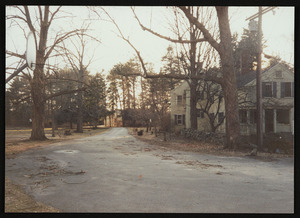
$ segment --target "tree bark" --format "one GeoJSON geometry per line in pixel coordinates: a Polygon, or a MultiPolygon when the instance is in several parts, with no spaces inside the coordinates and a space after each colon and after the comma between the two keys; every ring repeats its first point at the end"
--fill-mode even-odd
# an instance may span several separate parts
{"type": "MultiPolygon", "coordinates": [[[[81,133],[83,133],[83,111],[82,106],[83,108],[82,97],[82,92],[80,92],[82,91],[78,92],[78,106],[77,123],[77,128],[76,132],[81,133]]],[[[82,68],[82,66],[80,66],[81,69],[79,71],[79,79],[80,83],[78,84],[78,88],[80,89],[82,88],[82,84],[83,80],[84,72],[82,68]]]]}
{"type": "Polygon", "coordinates": [[[45,60],[44,58],[46,46],[48,31],[49,26],[48,23],[49,10],[49,6],[45,6],[44,15],[44,20],[41,21],[41,25],[40,36],[39,46],[36,57],[36,67],[33,73],[33,76],[31,88],[31,92],[33,103],[33,111],[32,126],[32,130],[30,140],[43,140],[47,139],[44,130],[45,104],[44,100],[45,96],[44,81],[44,71],[43,73],[45,60]]]}
{"type": "Polygon", "coordinates": [[[233,53],[232,55],[231,33],[229,24],[228,13],[228,7],[216,7],[219,22],[220,36],[221,41],[220,44],[220,48],[219,52],[221,60],[223,73],[223,79],[222,86],[224,93],[225,104],[226,124],[226,129],[227,145],[236,149],[238,145],[238,142],[240,134],[240,129],[238,113],[238,98],[237,89],[236,76],[234,66],[233,53]]]}
{"type": "MultiPolygon", "coordinates": [[[[197,130],[197,107],[196,109],[197,103],[197,96],[196,92],[198,80],[192,79],[190,81],[189,87],[190,85],[190,117],[191,129],[193,129],[197,130]]],[[[196,36],[195,37],[196,32],[194,28],[192,23],[190,23],[191,27],[190,28],[190,40],[192,41],[190,49],[190,58],[189,56],[190,62],[190,75],[195,76],[196,76],[196,50],[197,48],[196,47],[197,43],[195,42],[196,36]]]]}
{"type": "Polygon", "coordinates": [[[197,85],[197,80],[191,80],[190,87],[190,117],[191,129],[197,129],[197,107],[196,109],[197,101],[196,89],[197,85]]]}
{"type": "MultiPolygon", "coordinates": [[[[44,100],[45,90],[44,92],[43,77],[43,65],[37,65],[36,69],[34,71],[34,76],[31,85],[31,94],[33,102],[33,109],[32,126],[32,130],[30,139],[33,140],[45,140],[47,139],[45,135],[44,128],[45,106],[44,100]]],[[[41,63],[43,56],[39,56],[37,63],[41,63]]]]}

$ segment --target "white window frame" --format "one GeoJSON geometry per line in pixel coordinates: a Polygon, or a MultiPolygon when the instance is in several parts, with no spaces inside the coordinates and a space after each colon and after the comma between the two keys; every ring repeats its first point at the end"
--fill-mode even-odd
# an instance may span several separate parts
{"type": "Polygon", "coordinates": [[[182,105],[183,101],[183,96],[181,95],[177,95],[176,98],[176,105],[182,105]],[[181,97],[181,101],[178,101],[178,98],[181,97]]]}

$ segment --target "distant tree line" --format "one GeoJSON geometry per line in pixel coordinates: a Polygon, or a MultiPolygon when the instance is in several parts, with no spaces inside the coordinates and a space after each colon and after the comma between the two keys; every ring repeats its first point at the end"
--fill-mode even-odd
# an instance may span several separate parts
{"type": "MultiPolygon", "coordinates": [[[[107,77],[108,86],[107,95],[107,107],[112,114],[116,108],[122,109],[123,126],[146,126],[147,128],[155,127],[153,128],[159,127],[164,130],[169,130],[170,128],[169,114],[170,104],[170,92],[180,81],[180,80],[164,78],[144,78],[140,76],[136,76],[133,74],[140,74],[141,70],[141,66],[137,58],[133,58],[128,61],[129,62],[116,64],[110,71],[107,77]],[[137,92],[140,95],[136,96],[137,92]]],[[[179,64],[179,59],[171,46],[168,46],[166,55],[162,57],[163,66],[161,71],[168,73],[174,73],[180,70],[179,64]]],[[[147,64],[148,70],[152,72],[154,71],[151,64],[147,64]]]]}
{"type": "MultiPolygon", "coordinates": [[[[46,100],[45,107],[45,127],[51,127],[53,120],[57,126],[65,123],[69,123],[69,127],[73,129],[73,124],[76,124],[78,120],[78,93],[70,92],[68,91],[75,89],[78,85],[78,75],[71,69],[64,69],[54,73],[46,73],[45,93],[48,93],[55,97],[46,100]],[[55,93],[61,93],[56,97],[55,93]],[[66,94],[60,94],[66,92],[66,94]]],[[[30,94],[30,88],[29,81],[23,77],[15,77],[9,88],[7,88],[5,98],[5,116],[6,126],[31,126],[30,120],[32,120],[32,100],[30,94]]],[[[87,71],[83,82],[86,89],[82,92],[83,102],[83,122],[91,125],[96,126],[104,119],[108,112],[106,109],[106,89],[104,76],[99,73],[91,76],[87,71]]]]}

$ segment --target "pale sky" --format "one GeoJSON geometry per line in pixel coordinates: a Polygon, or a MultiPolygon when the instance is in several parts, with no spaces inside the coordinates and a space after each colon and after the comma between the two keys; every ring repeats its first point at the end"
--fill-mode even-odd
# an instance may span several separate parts
{"type": "MultiPolygon", "coordinates": [[[[102,70],[106,73],[117,63],[124,63],[135,56],[135,51],[123,40],[117,36],[117,30],[111,23],[101,20],[94,20],[90,26],[93,30],[89,33],[101,40],[101,44],[88,43],[89,58],[94,51],[94,61],[88,70],[93,74],[102,70]]],[[[274,16],[272,12],[266,13],[263,17],[263,30],[264,38],[268,47],[264,49],[264,52],[270,55],[278,55],[284,60],[290,63],[294,63],[294,7],[278,7],[274,16]]],[[[104,7],[116,21],[124,34],[140,52],[145,61],[153,63],[155,71],[158,72],[161,66],[161,57],[166,54],[166,49],[171,42],[161,39],[145,31],[141,30],[129,7],[104,7]]],[[[169,35],[167,19],[172,19],[166,11],[165,7],[137,7],[136,11],[139,17],[146,26],[151,27],[162,34],[169,35]]],[[[63,6],[62,10],[76,15],[72,22],[61,19],[56,20],[51,27],[50,33],[71,29],[74,27],[80,28],[84,19],[87,19],[88,14],[86,8],[82,6],[63,6]]],[[[230,17],[231,33],[238,32],[239,36],[243,33],[243,28],[248,28],[248,22],[244,19],[258,12],[258,7],[230,7],[229,11],[230,17]]],[[[11,27],[6,22],[6,49],[24,54],[26,47],[26,40],[23,32],[17,26],[11,27]]]]}

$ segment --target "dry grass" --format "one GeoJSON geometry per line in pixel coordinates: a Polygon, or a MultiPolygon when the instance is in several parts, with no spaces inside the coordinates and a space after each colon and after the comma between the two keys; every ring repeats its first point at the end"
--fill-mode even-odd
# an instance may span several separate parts
{"type": "MultiPolygon", "coordinates": [[[[16,154],[27,150],[41,147],[49,145],[53,143],[79,138],[85,137],[102,133],[107,129],[104,128],[94,130],[90,129],[84,129],[84,133],[76,133],[72,131],[72,135],[66,136],[63,135],[64,130],[60,129],[56,132],[56,136],[52,138],[51,130],[47,129],[45,130],[46,136],[49,140],[41,141],[29,141],[31,130],[29,129],[12,129],[6,130],[5,135],[5,152],[6,158],[14,158],[16,154]]],[[[18,213],[22,212],[29,213],[43,212],[52,213],[60,212],[60,211],[52,207],[36,201],[22,191],[21,187],[12,183],[9,179],[5,177],[5,213],[18,213]]]]}
{"type": "Polygon", "coordinates": [[[52,137],[52,133],[50,129],[45,129],[45,134],[48,139],[49,140],[39,141],[33,141],[29,140],[31,133],[31,129],[14,129],[6,130],[5,133],[5,154],[7,158],[11,158],[15,156],[17,154],[26,150],[41,147],[46,146],[50,144],[63,141],[90,136],[94,135],[99,134],[106,130],[106,128],[100,128],[96,129],[84,128],[83,133],[76,133],[75,130],[70,131],[72,135],[65,136],[64,133],[64,129],[60,129],[55,131],[55,137],[52,137]]]}
{"type": "MultiPolygon", "coordinates": [[[[142,136],[138,136],[136,132],[135,128],[129,128],[129,133],[138,139],[152,145],[170,149],[175,149],[181,151],[193,152],[197,152],[205,154],[209,154],[223,156],[232,156],[243,157],[250,154],[250,150],[240,149],[235,151],[228,149],[223,149],[223,145],[217,145],[210,143],[202,142],[194,140],[184,139],[186,138],[177,137],[172,140],[163,141],[163,134],[159,134],[157,137],[149,132],[147,134],[144,130],[144,134],[142,136]]],[[[294,155],[291,155],[278,153],[258,152],[257,156],[253,156],[252,158],[263,161],[271,161],[277,158],[290,157],[294,155]]],[[[139,131],[144,128],[138,128],[139,131]]]]}
{"type": "Polygon", "coordinates": [[[28,212],[33,213],[44,212],[53,213],[58,212],[60,211],[52,207],[39,202],[34,201],[32,198],[25,194],[19,186],[12,184],[12,182],[6,178],[5,179],[5,212],[8,213],[22,212],[26,213],[28,212]]]}

